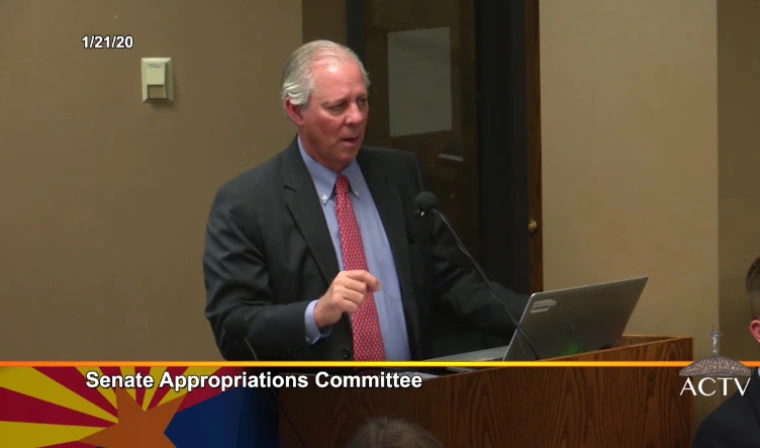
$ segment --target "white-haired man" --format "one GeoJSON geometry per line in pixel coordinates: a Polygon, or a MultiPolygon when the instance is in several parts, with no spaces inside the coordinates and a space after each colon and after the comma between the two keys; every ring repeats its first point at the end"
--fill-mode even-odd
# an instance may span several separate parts
{"type": "MultiPolygon", "coordinates": [[[[738,392],[724,402],[703,421],[696,432],[694,448],[747,447],[755,447],[760,446],[760,382],[759,371],[755,370],[746,389],[743,394],[738,392]]],[[[745,285],[752,315],[749,326],[750,335],[760,344],[760,256],[751,265],[746,275],[745,285]]]]}
{"type": "Polygon", "coordinates": [[[413,153],[367,147],[363,143],[369,110],[368,95],[369,80],[362,63],[349,48],[324,40],[307,43],[296,50],[287,61],[282,80],[282,100],[285,111],[298,132],[288,147],[271,159],[222,185],[214,200],[208,222],[203,263],[207,298],[206,313],[220,350],[226,359],[251,359],[245,345],[226,334],[223,323],[232,314],[243,314],[248,325],[248,339],[261,360],[355,360],[364,361],[425,359],[431,352],[426,322],[434,306],[486,333],[509,338],[514,330],[504,306],[508,305],[514,316],[520,316],[528,298],[496,285],[504,304],[493,299],[475,273],[461,264],[455,240],[436,216],[415,214],[414,197],[425,188],[413,153]]]}

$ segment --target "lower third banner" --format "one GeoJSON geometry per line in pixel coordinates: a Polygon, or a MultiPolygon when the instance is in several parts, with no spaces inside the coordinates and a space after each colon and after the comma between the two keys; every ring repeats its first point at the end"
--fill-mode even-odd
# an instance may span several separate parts
{"type": "Polygon", "coordinates": [[[110,448],[146,446],[155,448],[166,447],[278,447],[278,412],[276,402],[263,387],[239,387],[246,379],[246,372],[239,368],[191,367],[39,367],[0,367],[0,446],[19,448],[55,447],[63,448],[106,447],[110,448]]]}

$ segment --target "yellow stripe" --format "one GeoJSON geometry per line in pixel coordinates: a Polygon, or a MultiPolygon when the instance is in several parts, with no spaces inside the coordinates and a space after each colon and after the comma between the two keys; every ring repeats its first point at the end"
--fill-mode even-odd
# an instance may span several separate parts
{"type": "MultiPolygon", "coordinates": [[[[186,370],[183,374],[183,376],[195,376],[193,375],[204,376],[211,375],[220,369],[213,367],[202,367],[200,368],[190,368],[186,370]]],[[[158,405],[162,405],[171,401],[186,394],[188,389],[184,388],[178,392],[173,389],[170,390],[161,400],[158,405]]]]}
{"type": "Polygon", "coordinates": [[[35,448],[42,447],[80,440],[104,429],[100,428],[76,426],[23,423],[9,422],[0,422],[0,445],[8,447],[19,448],[35,448]]]}
{"type": "Polygon", "coordinates": [[[51,379],[35,369],[31,368],[9,368],[0,370],[0,386],[13,391],[70,409],[111,422],[117,422],[117,418],[59,383],[51,379]]]}
{"type": "MultiPolygon", "coordinates": [[[[115,394],[111,388],[102,388],[98,387],[96,390],[111,404],[116,408],[117,406],[115,394]]],[[[102,371],[96,367],[77,367],[77,370],[85,377],[88,372],[93,371],[97,372],[98,376],[102,378],[103,374],[102,371]]]]}
{"type": "Polygon", "coordinates": [[[154,380],[153,387],[145,390],[144,399],[142,405],[142,410],[147,411],[150,403],[155,393],[160,380],[163,373],[166,369],[163,367],[151,367],[149,374],[154,380]]]}
{"type": "MultiPolygon", "coordinates": [[[[128,376],[134,376],[135,374],[135,367],[125,367],[123,366],[119,369],[121,370],[121,374],[123,377],[128,376]]],[[[136,393],[135,389],[127,389],[128,394],[130,395],[132,399],[136,401],[136,393]]]]}

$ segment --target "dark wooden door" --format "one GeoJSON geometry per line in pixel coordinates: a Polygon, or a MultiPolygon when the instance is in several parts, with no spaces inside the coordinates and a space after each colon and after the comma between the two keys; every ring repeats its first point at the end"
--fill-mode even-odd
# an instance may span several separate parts
{"type": "Polygon", "coordinates": [[[372,81],[367,143],[410,151],[417,154],[431,190],[438,196],[441,207],[471,251],[483,265],[490,278],[525,293],[543,290],[543,230],[541,196],[541,134],[539,44],[539,1],[494,2],[484,0],[324,0],[331,10],[344,8],[345,28],[341,30],[332,15],[317,14],[318,9],[304,2],[304,39],[335,38],[354,48],[367,66],[372,81]]]}
{"type": "Polygon", "coordinates": [[[369,119],[366,144],[410,151],[417,155],[429,188],[438,198],[441,211],[445,213],[470,252],[477,258],[481,242],[479,238],[478,177],[477,95],[474,0],[372,0],[363,3],[363,45],[362,58],[371,78],[369,119]]]}

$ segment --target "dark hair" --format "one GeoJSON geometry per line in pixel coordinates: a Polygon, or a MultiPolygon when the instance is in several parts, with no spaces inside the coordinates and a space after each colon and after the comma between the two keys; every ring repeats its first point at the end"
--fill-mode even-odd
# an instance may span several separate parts
{"type": "Polygon", "coordinates": [[[754,317],[760,319],[760,257],[758,257],[749,268],[746,277],[746,291],[754,317]]]}
{"type": "Polygon", "coordinates": [[[442,445],[436,440],[432,434],[423,428],[413,423],[401,419],[383,418],[374,418],[361,427],[356,433],[349,443],[346,448],[442,448],[442,445]]]}

